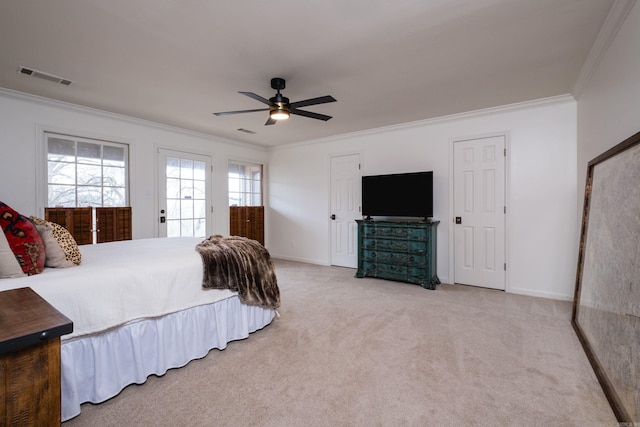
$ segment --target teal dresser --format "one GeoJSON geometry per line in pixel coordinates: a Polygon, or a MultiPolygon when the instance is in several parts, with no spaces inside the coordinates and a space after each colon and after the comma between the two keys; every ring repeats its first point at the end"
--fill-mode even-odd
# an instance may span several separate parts
{"type": "Polygon", "coordinates": [[[357,220],[358,228],[358,268],[355,277],[374,277],[418,284],[428,289],[435,289],[440,282],[436,270],[437,261],[436,257],[437,229],[439,221],[427,222],[407,222],[357,220]]]}

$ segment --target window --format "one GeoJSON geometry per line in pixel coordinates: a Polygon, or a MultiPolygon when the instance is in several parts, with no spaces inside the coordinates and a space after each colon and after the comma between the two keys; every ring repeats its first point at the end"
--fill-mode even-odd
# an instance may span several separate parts
{"type": "Polygon", "coordinates": [[[167,155],[165,159],[166,193],[166,237],[193,236],[205,237],[206,233],[206,210],[207,203],[206,196],[207,172],[208,168],[206,162],[187,158],[180,158],[167,155]]]}
{"type": "Polygon", "coordinates": [[[46,143],[47,161],[47,207],[119,207],[128,205],[128,146],[124,144],[87,139],[47,133],[46,143]]]}
{"type": "Polygon", "coordinates": [[[235,162],[230,162],[228,178],[229,182],[229,206],[262,206],[262,165],[246,164],[235,162]]]}

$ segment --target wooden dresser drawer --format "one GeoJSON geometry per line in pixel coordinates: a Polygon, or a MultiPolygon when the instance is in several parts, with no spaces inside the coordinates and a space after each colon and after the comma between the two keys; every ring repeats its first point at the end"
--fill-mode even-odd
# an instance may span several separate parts
{"type": "Polygon", "coordinates": [[[429,235],[424,228],[407,226],[387,225],[370,228],[365,232],[365,237],[386,238],[415,239],[424,240],[429,235]]]}
{"type": "Polygon", "coordinates": [[[427,269],[413,266],[387,264],[371,262],[363,262],[363,268],[364,276],[369,277],[379,278],[417,284],[429,289],[435,289],[435,283],[433,283],[433,278],[427,275],[427,269]]]}
{"type": "Polygon", "coordinates": [[[428,241],[422,241],[394,239],[365,238],[364,240],[362,249],[367,250],[379,250],[397,252],[405,252],[422,253],[426,252],[428,241]]]}
{"type": "Polygon", "coordinates": [[[363,255],[365,261],[412,266],[423,266],[427,263],[427,258],[424,252],[411,253],[407,252],[395,252],[377,251],[365,250],[363,255]]]}

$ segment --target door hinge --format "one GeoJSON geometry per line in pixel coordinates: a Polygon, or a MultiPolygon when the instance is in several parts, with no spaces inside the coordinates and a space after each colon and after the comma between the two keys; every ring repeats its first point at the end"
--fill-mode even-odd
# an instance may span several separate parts
{"type": "Polygon", "coordinates": [[[508,270],[507,269],[507,265],[508,264],[504,263],[504,271],[508,270]]]}
{"type": "Polygon", "coordinates": [[[504,212],[506,215],[506,206],[504,206],[504,212]]]}
{"type": "Polygon", "coordinates": [[[358,168],[360,171],[361,167],[361,164],[358,164],[358,168]]]}
{"type": "Polygon", "coordinates": [[[506,158],[506,156],[507,151],[505,147],[503,153],[506,158]]]}

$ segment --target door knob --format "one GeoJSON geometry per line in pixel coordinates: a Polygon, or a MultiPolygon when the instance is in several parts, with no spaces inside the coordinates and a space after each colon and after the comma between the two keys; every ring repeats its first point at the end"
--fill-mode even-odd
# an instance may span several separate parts
{"type": "Polygon", "coordinates": [[[336,219],[336,215],[334,214],[332,214],[330,218],[332,219],[330,220],[335,220],[336,219]]]}
{"type": "Polygon", "coordinates": [[[461,217],[455,217],[455,224],[461,224],[462,222],[462,221],[461,217]]]}

